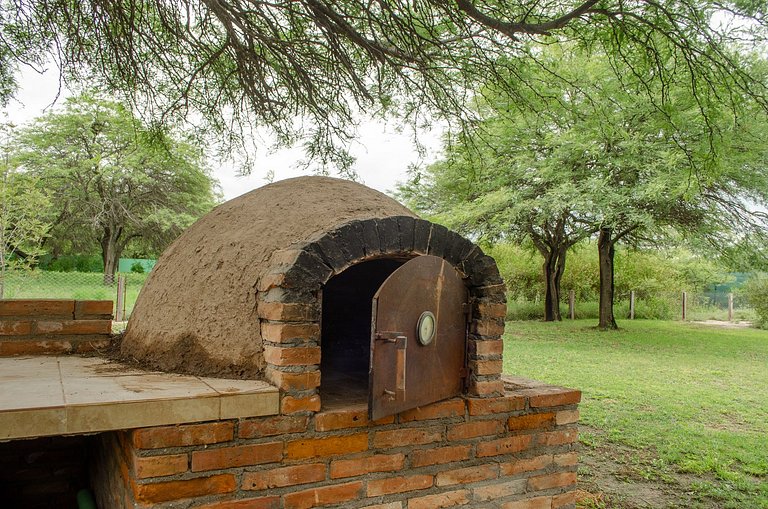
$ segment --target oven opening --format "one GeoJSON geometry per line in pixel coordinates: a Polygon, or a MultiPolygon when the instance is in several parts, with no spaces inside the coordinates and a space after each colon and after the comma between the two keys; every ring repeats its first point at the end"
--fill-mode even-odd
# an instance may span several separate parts
{"type": "Polygon", "coordinates": [[[329,280],[322,292],[321,347],[321,385],[320,390],[324,408],[336,404],[367,403],[373,296],[388,277],[403,264],[405,260],[387,259],[376,259],[354,265],[329,280]]]}

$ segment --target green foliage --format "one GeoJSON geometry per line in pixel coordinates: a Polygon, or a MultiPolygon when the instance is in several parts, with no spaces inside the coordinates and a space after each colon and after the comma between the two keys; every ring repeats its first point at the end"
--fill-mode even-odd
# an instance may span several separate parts
{"type": "Polygon", "coordinates": [[[124,105],[87,94],[67,100],[62,108],[47,114],[14,134],[12,163],[37,180],[52,202],[52,210],[46,219],[54,224],[45,246],[60,254],[80,254],[101,251],[105,273],[113,274],[123,250],[139,247],[143,251],[157,254],[197,218],[212,208],[218,198],[216,183],[203,163],[203,154],[178,136],[143,126],[124,105]]]}
{"type": "Polygon", "coordinates": [[[134,262],[131,266],[130,271],[133,273],[139,273],[141,274],[145,273],[145,269],[143,265],[139,262],[134,262]]]}
{"type": "Polygon", "coordinates": [[[768,274],[764,273],[757,273],[747,281],[742,290],[748,301],[755,310],[757,317],[757,325],[762,328],[768,328],[768,274]]]}
{"type": "Polygon", "coordinates": [[[69,272],[95,272],[99,273],[103,272],[103,262],[98,255],[62,255],[54,259],[48,256],[42,258],[39,264],[39,268],[46,271],[69,272]]]}
{"type": "MultiPolygon", "coordinates": [[[[595,322],[566,321],[557,323],[511,322],[506,325],[504,372],[583,390],[580,408],[581,423],[594,432],[582,437],[585,447],[594,447],[609,442],[636,449],[640,453],[649,453],[671,467],[671,473],[684,472],[701,477],[689,488],[706,503],[682,500],[674,507],[768,508],[768,404],[768,371],[764,362],[768,355],[768,333],[759,330],[706,327],[675,322],[643,321],[623,322],[621,330],[610,334],[610,341],[606,343],[606,334],[591,327],[595,322]]],[[[685,497],[688,489],[678,491],[678,496],[685,497]]]]}

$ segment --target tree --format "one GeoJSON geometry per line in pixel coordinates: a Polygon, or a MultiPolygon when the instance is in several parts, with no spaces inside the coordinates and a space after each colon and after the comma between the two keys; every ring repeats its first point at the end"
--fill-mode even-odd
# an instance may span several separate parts
{"type": "MultiPolygon", "coordinates": [[[[50,226],[44,219],[49,202],[45,194],[38,189],[34,178],[16,170],[9,164],[8,144],[4,143],[0,164],[0,299],[4,299],[7,274],[11,271],[25,270],[33,266],[38,256],[42,254],[40,246],[46,235],[50,226]]],[[[4,138],[7,136],[10,126],[5,125],[3,131],[4,138]]]]}
{"type": "Polygon", "coordinates": [[[139,243],[159,253],[184,229],[213,206],[218,198],[217,185],[203,164],[201,151],[165,132],[146,128],[123,105],[86,94],[66,101],[62,109],[43,116],[18,132],[14,140],[14,162],[25,172],[38,178],[42,187],[50,194],[55,213],[51,219],[53,225],[47,245],[60,253],[64,249],[90,253],[98,245],[104,264],[105,282],[111,282],[121,255],[130,243],[139,243]]]}
{"type": "MultiPolygon", "coordinates": [[[[418,209],[435,213],[479,236],[494,230],[497,237],[528,238],[538,247],[541,237],[557,241],[560,262],[564,268],[566,251],[574,242],[597,233],[600,273],[600,329],[616,328],[613,306],[615,244],[621,240],[633,243],[659,243],[674,229],[716,240],[735,231],[759,233],[766,227],[765,214],[750,211],[749,204],[768,204],[768,181],[760,168],[767,156],[768,134],[763,118],[750,100],[728,107],[714,102],[703,105],[683,86],[674,81],[647,90],[648,84],[608,69],[605,62],[567,46],[541,48],[540,66],[529,66],[525,80],[546,82],[523,103],[511,103],[505,94],[486,90],[487,101],[477,107],[484,119],[474,135],[446,148],[446,158],[403,188],[406,200],[427,189],[425,199],[411,203],[418,209]],[[652,99],[670,93],[667,108],[652,99]]],[[[548,319],[559,319],[550,300],[559,298],[559,268],[548,269],[552,252],[539,248],[545,258],[548,319]]]]}
{"type": "Polygon", "coordinates": [[[155,120],[200,113],[210,128],[242,141],[251,122],[272,127],[282,142],[304,139],[309,155],[344,166],[351,162],[338,148],[349,142],[358,112],[397,112],[416,123],[428,121],[429,114],[462,118],[476,91],[490,83],[502,88],[512,100],[524,101],[526,89],[537,89],[541,83],[527,80],[519,66],[538,61],[537,43],[567,40],[606,56],[610,61],[648,84],[667,84],[674,76],[687,85],[699,102],[706,103],[718,87],[755,98],[765,108],[768,83],[754,80],[743,64],[742,55],[765,41],[768,24],[764,2],[684,0],[626,2],[622,0],[570,0],[561,2],[440,0],[371,2],[367,0],[180,1],[144,0],[118,1],[20,0],[3,2],[0,17],[0,90],[6,99],[13,88],[12,68],[27,64],[43,67],[52,58],[60,67],[64,82],[95,82],[109,92],[121,92],[155,120]]]}

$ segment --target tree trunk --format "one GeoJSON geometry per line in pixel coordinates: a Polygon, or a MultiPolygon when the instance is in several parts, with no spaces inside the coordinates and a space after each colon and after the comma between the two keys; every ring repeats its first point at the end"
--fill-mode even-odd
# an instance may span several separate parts
{"type": "Polygon", "coordinates": [[[602,330],[613,330],[618,328],[615,319],[613,307],[614,307],[614,269],[615,241],[612,237],[612,232],[611,228],[601,228],[598,240],[599,266],[600,289],[599,294],[599,321],[598,328],[602,330]]]}
{"type": "Polygon", "coordinates": [[[565,247],[549,251],[545,257],[543,268],[545,284],[545,321],[561,321],[562,319],[559,306],[560,302],[560,285],[565,266],[565,255],[567,250],[565,247]]]}
{"type": "Polygon", "coordinates": [[[123,228],[105,228],[103,235],[100,241],[102,249],[102,259],[104,266],[104,284],[110,286],[114,283],[114,276],[117,270],[121,254],[121,250],[118,244],[118,242],[123,228]]]}

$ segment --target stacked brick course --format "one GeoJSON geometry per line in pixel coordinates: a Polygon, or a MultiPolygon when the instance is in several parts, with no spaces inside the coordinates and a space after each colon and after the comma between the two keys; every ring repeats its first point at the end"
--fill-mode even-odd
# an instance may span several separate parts
{"type": "Polygon", "coordinates": [[[113,301],[71,300],[31,300],[0,300],[0,356],[47,354],[78,353],[86,352],[107,347],[110,342],[113,301]]]}
{"type": "Polygon", "coordinates": [[[352,406],[328,411],[179,426],[140,429],[109,434],[104,439],[111,454],[101,460],[114,465],[107,489],[98,489],[103,507],[239,509],[249,508],[300,509],[331,506],[359,509],[428,509],[459,506],[510,509],[550,509],[574,507],[577,458],[577,426],[580,392],[509,378],[504,396],[488,398],[455,398],[369,423],[365,406],[352,406]]]}

